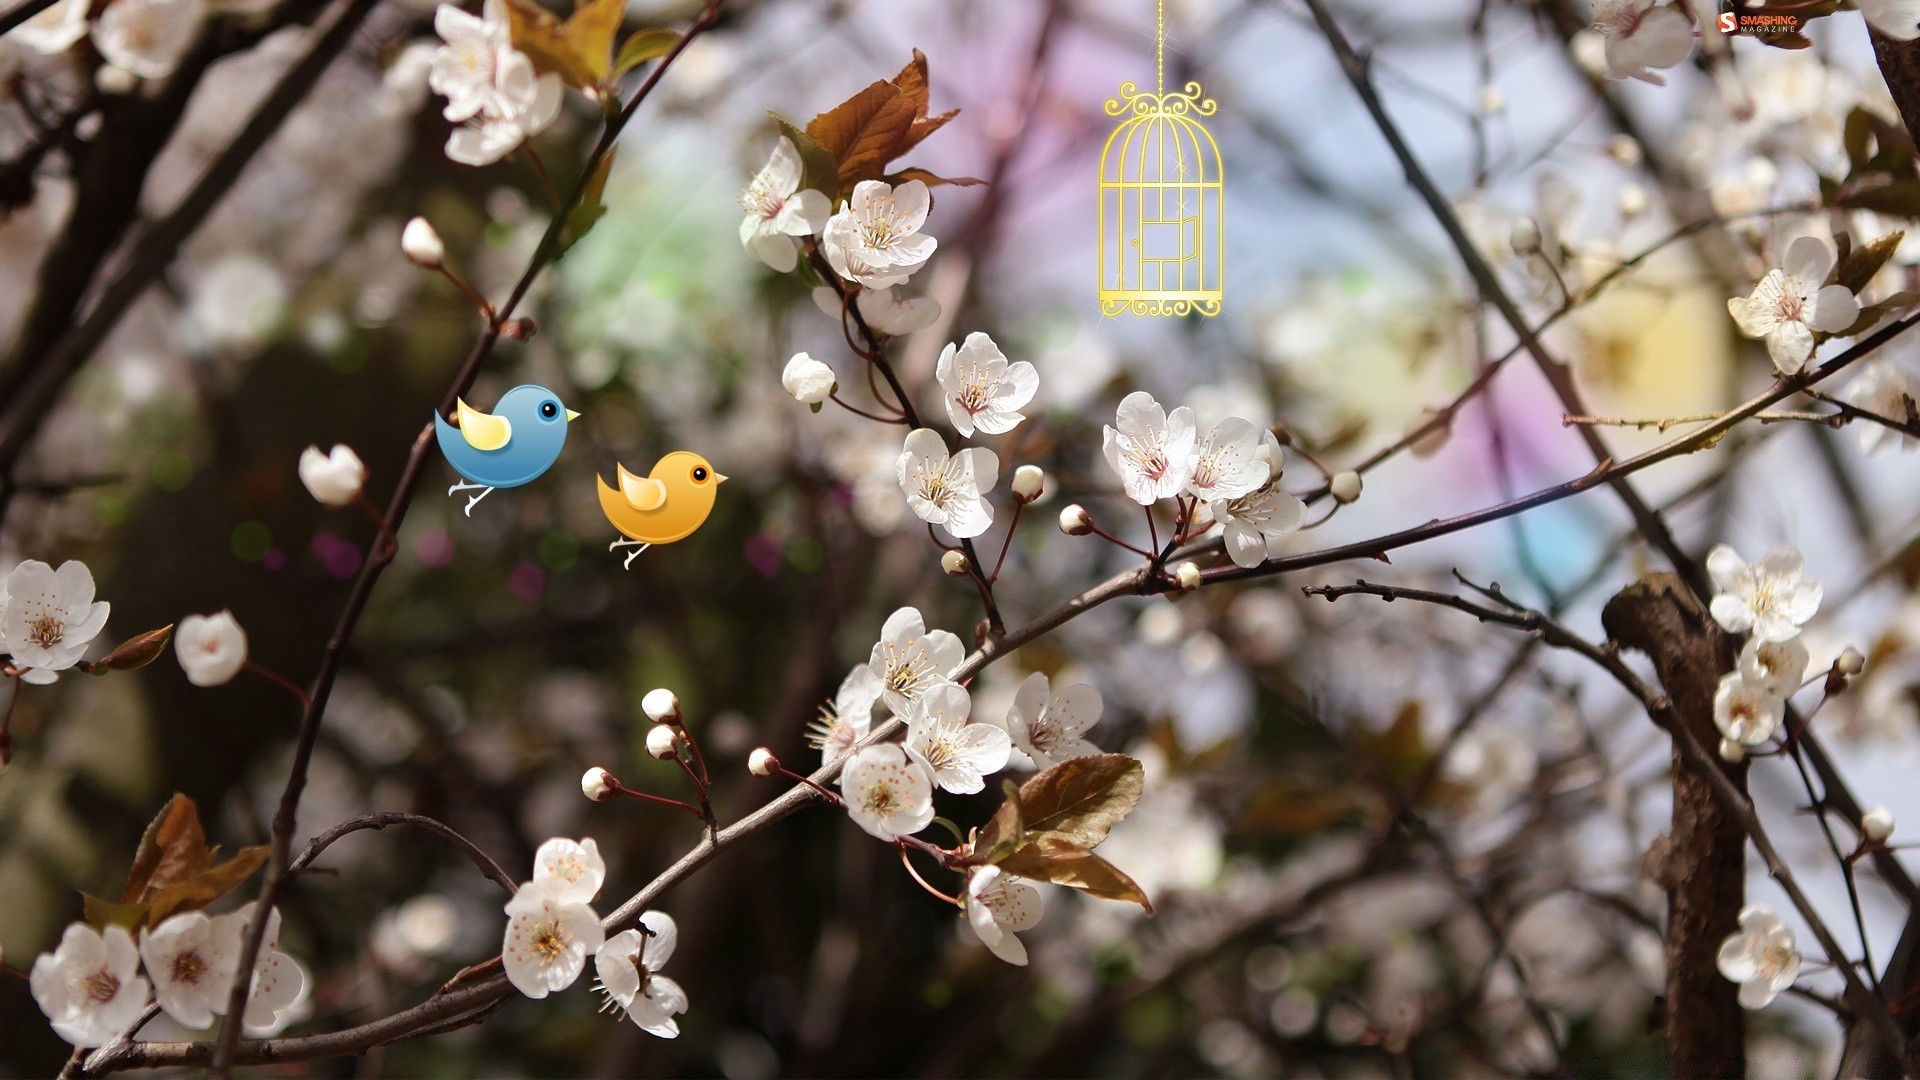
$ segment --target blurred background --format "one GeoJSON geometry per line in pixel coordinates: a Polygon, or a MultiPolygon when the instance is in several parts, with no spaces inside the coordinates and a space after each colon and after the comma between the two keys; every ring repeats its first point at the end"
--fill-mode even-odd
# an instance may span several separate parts
{"type": "MultiPolygon", "coordinates": [[[[1041,371],[1034,420],[996,444],[1003,466],[1043,464],[1052,490],[1020,526],[998,594],[1016,626],[1128,564],[1117,549],[1055,530],[1057,509],[1076,500],[1123,537],[1145,530],[1100,457],[1100,428],[1127,390],[1288,429],[1336,470],[1392,443],[1509,347],[1299,5],[1286,0],[1167,0],[1168,83],[1196,78],[1217,101],[1228,222],[1226,310],[1214,320],[1102,319],[1094,295],[1096,172],[1118,84],[1152,75],[1151,0],[730,0],[625,133],[600,225],[534,286],[532,341],[501,345],[468,401],[537,381],[585,414],[553,474],[462,513],[436,454],[329,706],[298,836],[370,810],[409,810],[451,822],[518,876],[547,836],[594,836],[609,861],[608,900],[627,897],[698,839],[686,817],[634,801],[586,803],[579,774],[601,764],[638,788],[684,797],[680,774],[644,754],[643,692],[673,687],[718,774],[723,822],[778,794],[742,764],[756,744],[811,769],[804,728],[902,604],[970,641],[978,598],[945,575],[893,479],[899,432],[830,408],[815,415],[781,391],[779,369],[802,348],[845,372],[856,362],[797,276],[775,276],[740,250],[738,196],[774,143],[768,109],[801,122],[926,52],[935,110],[962,109],[912,163],[991,184],[935,190],[936,257],[907,290],[936,297],[943,317],[895,349],[925,408],[940,347],[980,329],[1041,371]],[[684,447],[733,478],[701,532],[620,568],[592,481],[684,447]]],[[[1368,564],[1099,608],[981,675],[974,715],[1000,717],[1028,671],[1095,683],[1108,706],[1091,739],[1148,763],[1142,806],[1101,850],[1153,896],[1158,914],[1051,890],[1027,969],[998,963],[842,814],[811,808],[762,832],[664,897],[683,934],[669,971],[693,1002],[673,1043],[596,1014],[585,990],[510,1006],[482,1026],[286,1072],[320,1075],[1371,1075],[1535,1073],[1552,1062],[1524,998],[1545,1001],[1582,1072],[1660,1072],[1661,895],[1640,860],[1667,820],[1667,740],[1596,673],[1457,613],[1361,599],[1308,603],[1300,586],[1367,578],[1442,587],[1455,567],[1600,638],[1598,605],[1649,566],[1616,502],[1600,491],[1368,564]]],[[[363,514],[317,508],[293,470],[308,443],[356,447],[384,504],[412,440],[480,329],[470,303],[400,257],[401,222],[425,214],[483,292],[504,294],[548,223],[537,176],[522,163],[470,169],[445,160],[445,123],[404,46],[430,36],[431,4],[388,0],[39,424],[0,535],[0,561],[85,559],[113,607],[107,640],[228,607],[263,665],[306,683],[374,534],[363,514]]],[[[1768,383],[1767,357],[1724,314],[1795,234],[1844,228],[1865,241],[1902,225],[1864,213],[1782,214],[1845,166],[1843,120],[1857,106],[1897,121],[1856,14],[1821,20],[1801,52],[1738,40],[1716,79],[1694,57],[1660,87],[1595,79],[1590,11],[1572,0],[1335,4],[1408,137],[1523,307],[1538,320],[1625,259],[1654,252],[1547,333],[1599,414],[1666,417],[1725,407],[1768,383]],[[1523,217],[1545,238],[1532,258],[1510,243],[1523,217]]],[[[259,843],[284,778],[298,707],[263,679],[196,690],[169,658],[137,674],[27,688],[16,707],[13,764],[0,774],[0,942],[14,967],[51,948],[85,892],[116,893],[142,828],[174,790],[198,800],[216,843],[259,843]]],[[[1818,669],[1851,643],[1872,656],[1867,676],[1818,718],[1860,797],[1920,822],[1913,768],[1920,639],[1912,458],[1865,455],[1857,428],[1759,424],[1638,478],[1689,547],[1798,545],[1827,599],[1806,637],[1818,669]]],[[[287,898],[284,942],[316,975],[309,1034],[401,1010],[500,946],[502,896],[430,837],[384,832],[343,840],[287,898]]],[[[1438,436],[1369,473],[1363,498],[1288,543],[1308,551],[1449,516],[1584,474],[1594,463],[1524,358],[1438,436]]],[[[139,191],[138,214],[164,214],[238,129],[311,32],[292,26],[209,66],[139,191]]],[[[72,222],[73,184],[50,155],[0,229],[0,336],[17,340],[0,396],[35,362],[29,314],[72,222]]],[[[1844,891],[1792,773],[1776,762],[1751,780],[1764,815],[1846,945],[1858,946],[1844,891]]],[[[1829,1014],[1790,998],[1748,1020],[1756,1074],[1828,1071],[1841,1033],[1829,1014]]],[[[0,1075],[50,1075],[66,1054],[17,978],[0,980],[0,1075]]],[[[537,147],[565,186],[599,130],[579,98],[537,147]]],[[[1883,958],[1905,913],[1864,870],[1865,926],[1883,958]]],[[[0,103],[0,152],[18,161],[35,137],[18,101],[0,103]]],[[[700,5],[633,0],[629,25],[684,24],[700,5]]],[[[8,79],[60,80],[60,60],[9,50],[8,79]]],[[[940,797],[941,814],[976,825],[992,801],[940,797]]],[[[1920,250],[1906,244],[1875,290],[1901,288],[1920,250]]],[[[1285,486],[1306,492],[1324,479],[1296,454],[1285,486]]],[[[1671,436],[1607,429],[1622,454],[1671,436]]],[[[1755,863],[1751,899],[1790,910],[1755,863]]]]}

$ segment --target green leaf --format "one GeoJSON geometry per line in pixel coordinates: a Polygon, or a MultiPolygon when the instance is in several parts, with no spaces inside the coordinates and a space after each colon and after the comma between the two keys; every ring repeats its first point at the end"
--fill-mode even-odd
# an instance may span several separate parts
{"type": "Polygon", "coordinates": [[[1050,839],[1028,845],[998,864],[1004,872],[1019,877],[1045,881],[1075,889],[1100,898],[1137,903],[1150,915],[1153,911],[1152,904],[1142,889],[1126,874],[1097,855],[1062,841],[1050,839]]]}
{"type": "Polygon", "coordinates": [[[117,925],[135,934],[146,920],[147,910],[144,904],[115,902],[82,892],[84,921],[95,928],[103,930],[109,926],[117,925]]]}
{"type": "Polygon", "coordinates": [[[609,80],[614,41],[621,27],[626,11],[626,0],[577,0],[577,7],[561,27],[561,34],[585,68],[593,74],[596,86],[609,80]]]}
{"type": "Polygon", "coordinates": [[[1835,281],[1856,294],[1862,291],[1893,255],[1904,237],[1904,231],[1895,231],[1858,248],[1843,252],[1837,265],[1835,281]]]}
{"type": "Polygon", "coordinates": [[[602,198],[618,147],[608,150],[588,176],[576,205],[568,211],[557,244],[555,259],[565,254],[576,242],[587,234],[608,211],[602,198]]]}
{"type": "Polygon", "coordinates": [[[1104,840],[1112,826],[1127,816],[1138,802],[1145,781],[1141,762],[1122,754],[1098,754],[1066,760],[1039,773],[1019,787],[1017,808],[1025,823],[1020,846],[1043,841],[1054,841],[1089,850],[1104,840]]]}
{"type": "Polygon", "coordinates": [[[669,28],[644,28],[629,36],[622,45],[613,63],[611,78],[617,79],[643,64],[666,54],[676,46],[683,35],[680,31],[669,28]]]}
{"type": "Polygon", "coordinates": [[[803,165],[802,188],[821,191],[832,201],[837,199],[839,164],[835,156],[810,135],[777,113],[770,113],[783,134],[793,142],[801,157],[803,165]]]}
{"type": "Polygon", "coordinates": [[[972,845],[973,852],[991,864],[1008,858],[1021,844],[1026,831],[1021,808],[1019,792],[1011,780],[1003,780],[1002,787],[1006,800],[975,838],[972,845]]]}

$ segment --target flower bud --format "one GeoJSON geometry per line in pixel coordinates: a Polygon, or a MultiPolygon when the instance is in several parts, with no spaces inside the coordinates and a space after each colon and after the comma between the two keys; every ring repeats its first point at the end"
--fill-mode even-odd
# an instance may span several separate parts
{"type": "Polygon", "coordinates": [[[646,738],[646,748],[649,755],[659,760],[669,760],[676,757],[680,736],[676,728],[662,724],[650,729],[646,738]]]}
{"type": "Polygon", "coordinates": [[[1175,572],[1175,578],[1182,591],[1191,591],[1198,588],[1202,581],[1202,573],[1197,564],[1191,561],[1184,561],[1177,566],[1175,572]]]}
{"type": "Polygon", "coordinates": [[[501,326],[501,336],[508,340],[524,342],[530,340],[536,335],[538,328],[535,320],[528,316],[522,316],[510,320],[501,326]]]}
{"type": "Polygon", "coordinates": [[[756,747],[750,754],[748,760],[749,771],[756,777],[768,777],[774,775],[780,768],[780,762],[767,747],[756,747]]]}
{"type": "Polygon", "coordinates": [[[654,723],[668,725],[678,725],[682,719],[681,707],[676,695],[666,688],[657,688],[649,691],[644,697],[641,704],[644,712],[654,723]]]}
{"type": "Polygon", "coordinates": [[[406,223],[401,238],[401,247],[406,258],[417,266],[429,270],[438,270],[444,267],[446,253],[444,243],[432,225],[423,217],[415,216],[406,223]]]}
{"type": "Polygon", "coordinates": [[[1627,168],[1634,168],[1641,164],[1644,156],[1641,144],[1631,136],[1620,134],[1612,137],[1607,144],[1607,152],[1614,161],[1627,168]]]}
{"type": "Polygon", "coordinates": [[[968,572],[969,561],[962,550],[946,550],[939,561],[943,571],[950,576],[959,577],[967,576],[968,572]]]}
{"type": "Polygon", "coordinates": [[[230,681],[247,665],[248,645],[246,633],[229,610],[207,616],[190,615],[181,619],[174,642],[177,657],[188,679],[196,686],[207,687],[221,685],[230,681]]]}
{"type": "Polygon", "coordinates": [[[1363,487],[1362,479],[1358,472],[1349,470],[1334,475],[1329,481],[1329,491],[1336,500],[1342,504],[1351,503],[1360,497],[1363,487]]]}
{"type": "Polygon", "coordinates": [[[336,444],[329,453],[322,453],[317,446],[310,446],[303,451],[298,463],[298,474],[303,484],[317,501],[324,505],[338,507],[350,504],[358,497],[366,480],[367,470],[355,452],[344,444],[336,444]]]}
{"type": "Polygon", "coordinates": [[[1620,214],[1626,218],[1634,218],[1646,213],[1650,206],[1650,197],[1645,187],[1638,183],[1630,182],[1622,185],[1618,195],[1620,214]]]}
{"type": "Polygon", "coordinates": [[[1061,510],[1059,517],[1059,526],[1062,532],[1074,536],[1085,535],[1093,531],[1093,522],[1087,511],[1080,504],[1071,504],[1061,510]]]}
{"type": "Polygon", "coordinates": [[[1509,241],[1511,248],[1516,254],[1528,255],[1539,252],[1542,238],[1540,228],[1534,220],[1528,217],[1521,217],[1515,221],[1511,229],[1509,241]]]}
{"type": "Polygon", "coordinates": [[[613,796],[619,789],[619,782],[607,769],[597,766],[587,770],[583,775],[581,785],[584,796],[594,802],[605,801],[613,796]]]}
{"type": "Polygon", "coordinates": [[[1843,650],[1835,663],[1835,668],[1843,674],[1849,676],[1858,675],[1864,668],[1865,658],[1859,650],[1851,645],[1843,650]]]}
{"type": "Polygon", "coordinates": [[[1860,833],[1866,840],[1882,844],[1893,834],[1895,827],[1895,816],[1888,808],[1876,806],[1863,814],[1860,821],[1860,833]]]}
{"type": "Polygon", "coordinates": [[[1023,504],[1031,503],[1039,498],[1044,491],[1045,485],[1045,473],[1040,467],[1030,464],[1018,466],[1015,471],[1011,484],[1011,490],[1016,499],[1023,504]]]}
{"type": "Polygon", "coordinates": [[[805,351],[793,355],[782,373],[782,383],[787,392],[799,402],[812,406],[818,406],[832,395],[838,387],[832,369],[825,364],[812,358],[805,351]]]}
{"type": "Polygon", "coordinates": [[[1719,757],[1724,761],[1730,764],[1737,764],[1745,760],[1747,756],[1747,747],[1743,744],[1734,740],[1723,738],[1720,742],[1718,748],[1719,757]]]}

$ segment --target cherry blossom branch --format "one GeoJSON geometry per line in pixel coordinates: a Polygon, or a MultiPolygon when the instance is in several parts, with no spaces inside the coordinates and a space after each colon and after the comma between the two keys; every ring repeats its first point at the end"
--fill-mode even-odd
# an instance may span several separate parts
{"type": "Polygon", "coordinates": [[[360,831],[380,831],[392,826],[407,826],[422,829],[442,837],[464,854],[486,876],[512,895],[516,889],[516,883],[495,860],[470,839],[452,827],[434,818],[403,812],[378,812],[351,819],[335,826],[314,837],[290,863],[288,869],[289,875],[297,875],[308,868],[325,850],[344,837],[360,831]]]}
{"type": "Polygon", "coordinates": [[[1640,703],[1651,719],[1671,737],[1682,755],[1708,780],[1715,796],[1737,821],[1792,904],[1804,920],[1846,984],[1845,998],[1858,1016],[1866,1017],[1909,1075],[1920,1075],[1920,1060],[1909,1051],[1885,1004],[1860,978],[1837,939],[1799,885],[1790,867],[1776,850],[1751,801],[1729,779],[1716,756],[1674,715],[1671,702],[1639,678],[1621,659],[1616,650],[1594,644],[1543,613],[1522,607],[1489,607],[1450,593],[1358,581],[1350,585],[1306,587],[1303,592],[1332,602],[1346,595],[1369,595],[1390,602],[1401,599],[1452,608],[1489,623],[1526,631],[1549,645],[1577,653],[1599,666],[1640,703]]]}
{"type": "MultiPolygon", "coordinates": [[[[269,912],[287,878],[292,836],[322,718],[346,647],[393,552],[377,550],[362,567],[321,659],[300,724],[288,777],[271,825],[271,847],[255,910],[243,938],[236,970],[250,973],[261,948],[269,912]]],[[[447,415],[471,385],[539,273],[555,258],[567,214],[555,214],[507,300],[496,310],[440,402],[437,413],[447,415]]],[[[654,66],[618,115],[607,123],[575,185],[568,206],[579,203],[586,185],[642,102],[692,41],[714,23],[724,0],[710,0],[674,46],[654,66]]],[[[429,420],[414,439],[398,483],[384,515],[385,535],[396,535],[422,477],[435,429],[429,420]]],[[[231,1075],[242,1026],[233,1019],[244,1014],[252,980],[236,978],[210,1063],[216,1078],[231,1075]]],[[[371,6],[372,0],[351,0],[357,10],[371,6]]],[[[347,20],[345,15],[328,34],[338,33],[347,20]]]]}

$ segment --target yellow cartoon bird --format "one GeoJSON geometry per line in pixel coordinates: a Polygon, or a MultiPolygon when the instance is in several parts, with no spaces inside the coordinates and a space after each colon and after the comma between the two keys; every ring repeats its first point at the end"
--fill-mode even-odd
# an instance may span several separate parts
{"type": "Polygon", "coordinates": [[[616,463],[618,490],[596,476],[600,505],[606,517],[626,539],[612,541],[610,552],[621,546],[637,545],[622,564],[624,569],[649,546],[682,540],[695,531],[708,519],[714,504],[718,485],[729,478],[715,471],[703,456],[687,451],[676,451],[660,459],[648,477],[639,477],[616,463]]]}

